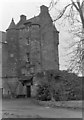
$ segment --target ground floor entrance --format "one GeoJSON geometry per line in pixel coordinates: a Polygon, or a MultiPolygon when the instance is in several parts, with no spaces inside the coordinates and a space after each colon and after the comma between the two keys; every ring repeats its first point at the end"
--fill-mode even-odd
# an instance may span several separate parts
{"type": "Polygon", "coordinates": [[[30,86],[26,86],[27,91],[26,95],[27,93],[27,97],[31,97],[31,86],[29,85],[30,86]]]}

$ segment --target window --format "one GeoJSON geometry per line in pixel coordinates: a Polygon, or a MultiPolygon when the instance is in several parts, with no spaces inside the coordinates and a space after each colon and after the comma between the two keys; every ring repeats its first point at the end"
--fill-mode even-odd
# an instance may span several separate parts
{"type": "Polygon", "coordinates": [[[18,30],[21,32],[22,32],[22,29],[18,30]]]}
{"type": "Polygon", "coordinates": [[[29,53],[25,53],[27,54],[27,61],[29,62],[30,61],[29,57],[29,53]]]}
{"type": "Polygon", "coordinates": [[[24,76],[26,72],[26,70],[24,68],[22,70],[21,68],[21,72],[24,76]]]}
{"type": "Polygon", "coordinates": [[[14,57],[14,54],[10,54],[10,57],[14,57]]]}
{"type": "Polygon", "coordinates": [[[27,45],[31,44],[30,43],[30,38],[29,37],[25,38],[27,39],[27,45]]]}
{"type": "Polygon", "coordinates": [[[27,28],[28,32],[29,30],[29,25],[27,28]]]}

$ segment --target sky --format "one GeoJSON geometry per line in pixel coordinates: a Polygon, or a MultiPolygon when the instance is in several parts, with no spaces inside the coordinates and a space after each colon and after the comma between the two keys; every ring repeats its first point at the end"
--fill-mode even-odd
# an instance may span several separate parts
{"type": "MultiPolygon", "coordinates": [[[[40,6],[43,5],[47,5],[45,6],[49,7],[51,1],[55,1],[54,2],[57,0],[0,0],[0,23],[3,23],[1,24],[0,25],[0,30],[1,30],[5,31],[9,25],[11,21],[12,18],[14,18],[16,24],[18,22],[20,18],[18,17],[22,14],[23,14],[27,16],[27,20],[28,19],[39,14],[40,10],[40,6]]],[[[58,3],[61,3],[59,6],[60,9],[62,5],[63,7],[63,4],[65,4],[67,0],[63,0],[60,2],[58,3]]]]}
{"type": "Polygon", "coordinates": [[[1,25],[3,26],[0,26],[0,30],[1,30],[5,31],[9,25],[11,21],[11,20],[13,17],[16,24],[18,21],[19,21],[21,13],[22,14],[23,14],[27,16],[27,20],[28,19],[39,14],[40,10],[40,6],[43,4],[46,4],[44,5],[49,6],[50,0],[0,0],[1,1],[0,6],[1,15],[0,18],[1,16],[0,22],[2,23],[1,25]]]}
{"type": "MultiPolygon", "coordinates": [[[[40,12],[40,6],[43,5],[47,5],[45,6],[49,7],[49,5],[51,1],[51,0],[4,0],[0,0],[0,24],[1,22],[0,27],[0,31],[5,31],[8,27],[10,23],[12,18],[14,19],[15,23],[17,23],[20,19],[20,15],[24,14],[25,15],[27,16],[27,19],[31,18],[38,15],[40,12]]],[[[59,56],[60,68],[62,69],[66,69],[65,65],[64,56],[63,58],[64,51],[63,49],[65,49],[62,47],[68,45],[63,41],[65,40],[69,37],[68,33],[65,31],[63,30],[65,29],[59,29],[61,28],[57,26],[59,25],[56,26],[60,33],[59,36],[59,56]]],[[[60,5],[57,6],[60,8],[66,3],[66,0],[62,0],[60,5]]],[[[55,11],[52,8],[51,15],[52,17],[55,11]]],[[[52,1],[56,1],[54,0],[52,0],[52,1]]]]}

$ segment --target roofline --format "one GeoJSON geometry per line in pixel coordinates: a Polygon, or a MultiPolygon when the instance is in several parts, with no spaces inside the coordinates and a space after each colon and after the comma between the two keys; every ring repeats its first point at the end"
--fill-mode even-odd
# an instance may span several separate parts
{"type": "Polygon", "coordinates": [[[4,31],[0,31],[0,32],[5,33],[7,32],[4,31]]]}
{"type": "Polygon", "coordinates": [[[40,24],[38,23],[26,22],[23,24],[25,25],[29,24],[30,26],[34,25],[38,25],[40,28],[40,24]]]}
{"type": "Polygon", "coordinates": [[[15,29],[17,28],[12,28],[10,29],[9,27],[7,30],[6,28],[6,32],[8,30],[15,29]]]}

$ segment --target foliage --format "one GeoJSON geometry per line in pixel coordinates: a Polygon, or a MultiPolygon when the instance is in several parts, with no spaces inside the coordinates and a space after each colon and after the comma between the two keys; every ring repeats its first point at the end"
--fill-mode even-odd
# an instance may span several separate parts
{"type": "Polygon", "coordinates": [[[41,84],[43,85],[38,85],[37,96],[36,94],[37,99],[44,101],[47,101],[51,99],[50,96],[49,89],[47,84],[41,84]]]}
{"type": "Polygon", "coordinates": [[[53,99],[57,101],[61,101],[72,100],[81,100],[82,98],[82,78],[79,77],[72,73],[68,73],[67,71],[59,71],[57,74],[56,71],[46,71],[45,78],[47,79],[42,79],[41,83],[42,84],[38,85],[37,98],[37,99],[44,100],[51,100],[49,99],[53,100],[53,99]]]}
{"type": "Polygon", "coordinates": [[[61,74],[61,76],[63,80],[64,91],[68,93],[67,95],[67,99],[70,100],[77,100],[82,99],[82,78],[79,77],[73,73],[67,73],[66,71],[62,71],[61,74]]]}

